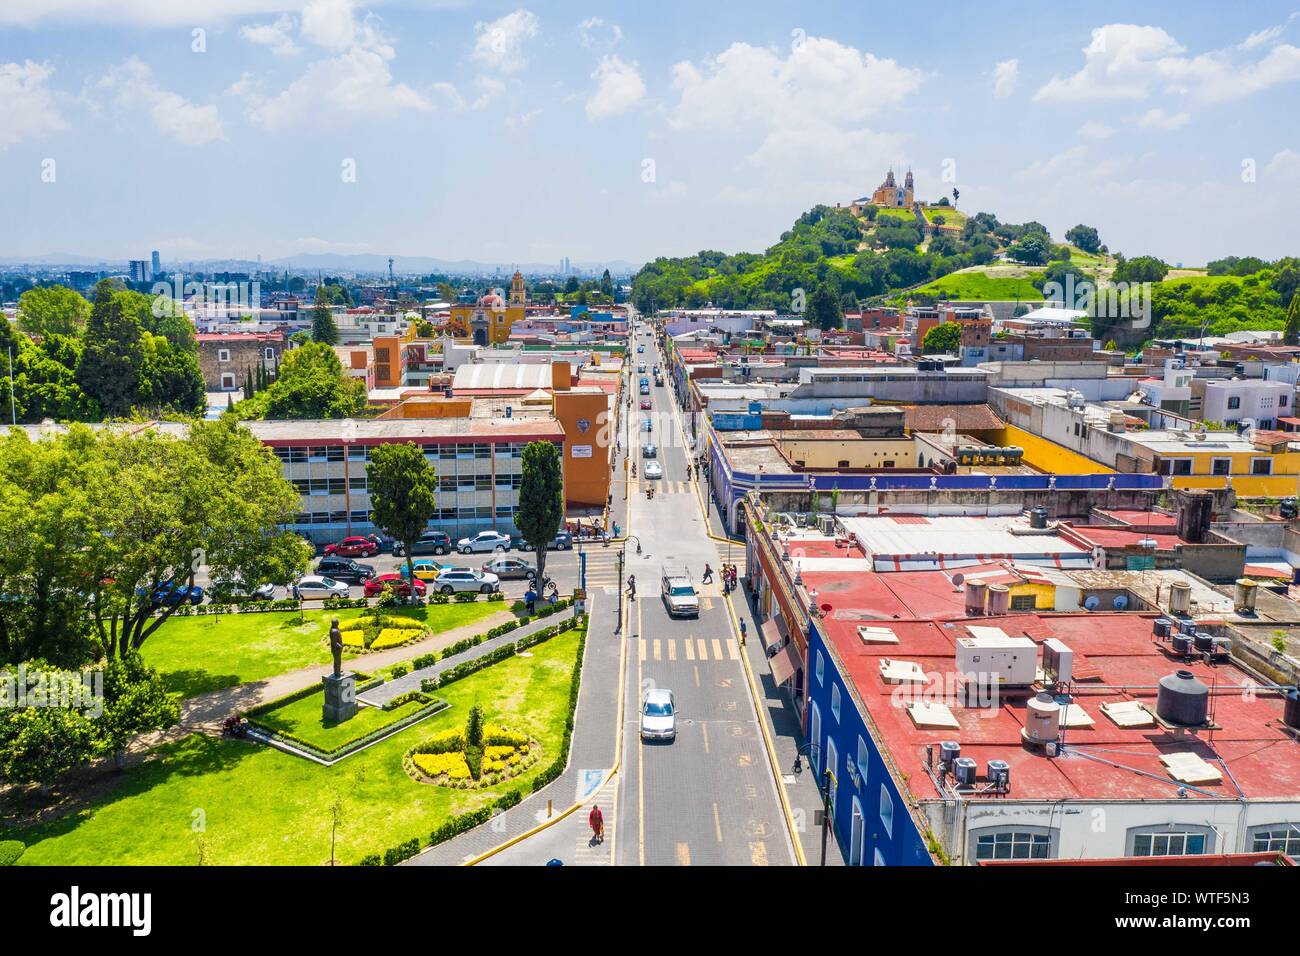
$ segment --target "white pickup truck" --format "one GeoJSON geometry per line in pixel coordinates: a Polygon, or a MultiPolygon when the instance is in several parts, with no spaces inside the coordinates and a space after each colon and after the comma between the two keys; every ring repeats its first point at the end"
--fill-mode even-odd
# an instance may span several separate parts
{"type": "Polygon", "coordinates": [[[688,572],[684,569],[672,571],[665,570],[662,576],[661,595],[669,617],[699,617],[699,599],[688,572]]]}

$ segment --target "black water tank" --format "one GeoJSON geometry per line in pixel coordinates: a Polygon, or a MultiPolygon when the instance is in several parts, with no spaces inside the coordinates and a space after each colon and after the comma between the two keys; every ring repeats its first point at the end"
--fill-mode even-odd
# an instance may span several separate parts
{"type": "Polygon", "coordinates": [[[1208,688],[1189,671],[1181,670],[1160,679],[1157,700],[1157,714],[1163,721],[1176,726],[1192,727],[1205,725],[1208,712],[1208,688]]]}
{"type": "Polygon", "coordinates": [[[1170,623],[1167,619],[1161,618],[1157,618],[1153,623],[1153,634],[1158,638],[1162,640],[1167,640],[1170,635],[1170,623]]]}
{"type": "Polygon", "coordinates": [[[1300,688],[1293,687],[1284,694],[1284,715],[1283,719],[1286,726],[1296,729],[1300,729],[1300,688]]]}
{"type": "Polygon", "coordinates": [[[1047,510],[1042,507],[1036,507],[1030,511],[1030,527],[1033,529],[1046,529],[1047,525],[1047,510]]]}

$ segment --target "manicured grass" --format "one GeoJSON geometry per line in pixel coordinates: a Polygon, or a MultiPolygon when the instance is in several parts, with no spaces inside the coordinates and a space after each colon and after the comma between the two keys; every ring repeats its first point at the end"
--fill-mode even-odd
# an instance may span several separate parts
{"type": "Polygon", "coordinates": [[[977,271],[966,272],[962,271],[945,276],[915,290],[919,292],[934,294],[960,300],[981,300],[1008,301],[1018,299],[1025,301],[1041,301],[1043,297],[1041,291],[1042,273],[1032,273],[1027,276],[999,276],[977,271]]]}
{"type": "Polygon", "coordinates": [[[0,839],[20,839],[28,846],[20,865],[184,865],[197,863],[201,846],[206,863],[214,865],[318,865],[330,860],[331,804],[337,796],[343,804],[336,859],[349,865],[413,837],[425,844],[432,829],[450,816],[472,810],[515,788],[528,792],[533,779],[552,763],[562,740],[580,634],[576,629],[529,649],[532,657],[514,657],[437,691],[452,707],[328,768],[260,745],[195,735],[161,749],[155,760],[121,774],[117,786],[87,809],[21,832],[0,829],[0,839]],[[544,750],[537,764],[518,777],[490,789],[461,791],[414,782],[402,768],[403,752],[427,736],[463,725],[470,706],[480,704],[487,722],[522,731],[539,740],[544,750]],[[191,827],[201,818],[206,830],[197,834],[191,827]]]}
{"type": "MultiPolygon", "coordinates": [[[[171,618],[146,640],[141,650],[146,661],[159,670],[169,691],[185,697],[263,679],[330,660],[326,640],[331,617],[337,616],[342,624],[363,614],[363,609],[305,611],[300,618],[298,612],[274,612],[171,618]]],[[[386,612],[414,618],[438,633],[475,622],[507,609],[504,602],[477,602],[394,609],[386,612]]]]}
{"type": "Polygon", "coordinates": [[[324,724],[322,717],[324,694],[323,690],[258,713],[249,718],[262,727],[304,742],[325,753],[331,753],[364,736],[408,717],[428,705],[420,701],[410,701],[388,711],[376,707],[360,706],[355,716],[342,724],[324,724]]]}

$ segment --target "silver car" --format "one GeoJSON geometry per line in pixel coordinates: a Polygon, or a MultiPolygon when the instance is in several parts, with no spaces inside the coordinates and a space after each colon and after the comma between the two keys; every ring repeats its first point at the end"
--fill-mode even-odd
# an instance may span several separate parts
{"type": "Polygon", "coordinates": [[[499,551],[504,552],[510,550],[512,542],[510,536],[493,530],[485,530],[472,537],[461,538],[457,543],[457,549],[462,554],[499,551]]]}
{"type": "Polygon", "coordinates": [[[499,590],[499,579],[497,575],[470,568],[454,567],[443,570],[431,584],[440,594],[451,594],[455,592],[478,592],[489,594],[499,590]]]}
{"type": "Polygon", "coordinates": [[[337,581],[331,578],[318,575],[308,575],[301,578],[290,587],[293,597],[300,600],[323,600],[327,601],[348,598],[350,594],[349,586],[343,582],[337,581]]]}
{"type": "Polygon", "coordinates": [[[675,739],[675,721],[676,713],[675,702],[672,692],[667,689],[657,688],[649,691],[641,707],[640,728],[640,736],[643,741],[662,740],[671,741],[675,739]]]}
{"type": "Polygon", "coordinates": [[[658,462],[652,460],[646,462],[643,470],[643,474],[646,479],[660,479],[664,476],[662,468],[658,462]]]}

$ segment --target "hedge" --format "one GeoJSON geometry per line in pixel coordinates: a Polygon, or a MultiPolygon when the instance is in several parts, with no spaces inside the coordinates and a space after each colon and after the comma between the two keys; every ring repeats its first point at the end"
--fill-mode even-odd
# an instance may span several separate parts
{"type": "MultiPolygon", "coordinates": [[[[519,804],[523,798],[522,792],[516,789],[508,791],[495,800],[475,810],[449,818],[431,833],[428,846],[435,846],[488,821],[498,812],[507,810],[519,804]]],[[[421,849],[418,839],[413,838],[386,850],[383,855],[369,854],[361,858],[360,866],[390,866],[398,864],[417,855],[421,849]]]]}
{"type": "MultiPolygon", "coordinates": [[[[571,680],[569,708],[562,743],[555,760],[533,780],[532,791],[535,793],[559,777],[567,766],[574,725],[580,687],[582,664],[584,656],[587,632],[585,628],[580,631],[578,653],[571,680]]],[[[569,619],[570,628],[576,623],[576,619],[569,619]]]]}
{"type": "Polygon", "coordinates": [[[291,744],[295,747],[324,760],[332,760],[353,752],[381,738],[400,731],[425,718],[442,711],[451,705],[444,701],[433,699],[420,692],[414,692],[415,698],[429,701],[425,706],[402,719],[374,730],[360,737],[342,744],[334,750],[326,751],[294,735],[274,730],[251,720],[249,722],[261,731],[274,739],[291,744]]]}

